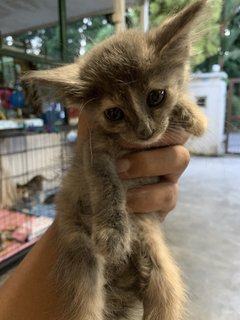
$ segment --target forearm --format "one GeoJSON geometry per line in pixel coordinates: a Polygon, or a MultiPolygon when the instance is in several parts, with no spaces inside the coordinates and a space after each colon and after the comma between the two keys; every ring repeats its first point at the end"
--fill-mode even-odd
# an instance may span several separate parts
{"type": "Polygon", "coordinates": [[[56,245],[55,226],[52,225],[30,252],[7,281],[0,289],[0,320],[49,320],[58,319],[58,307],[56,290],[50,276],[51,270],[56,257],[56,253],[55,249],[56,245]]]}

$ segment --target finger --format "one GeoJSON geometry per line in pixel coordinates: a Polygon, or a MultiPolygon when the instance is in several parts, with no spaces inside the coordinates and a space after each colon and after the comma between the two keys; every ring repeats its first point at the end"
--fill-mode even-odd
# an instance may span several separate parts
{"type": "Polygon", "coordinates": [[[166,181],[174,183],[177,183],[179,178],[183,173],[187,167],[190,161],[190,156],[189,152],[186,148],[182,148],[181,153],[182,151],[181,159],[181,163],[176,171],[173,171],[169,174],[164,175],[164,177],[163,177],[166,181]]]}
{"type": "Polygon", "coordinates": [[[117,166],[119,174],[122,179],[126,179],[142,177],[146,177],[168,175],[173,178],[178,176],[184,171],[188,164],[190,159],[190,155],[186,148],[182,146],[172,146],[168,147],[145,151],[137,152],[132,153],[125,156],[117,162],[117,166]]]}
{"type": "Polygon", "coordinates": [[[134,212],[145,213],[157,211],[168,212],[174,209],[176,205],[178,188],[178,185],[174,183],[164,182],[158,184],[148,185],[128,190],[127,195],[127,206],[130,212],[134,212]]]}

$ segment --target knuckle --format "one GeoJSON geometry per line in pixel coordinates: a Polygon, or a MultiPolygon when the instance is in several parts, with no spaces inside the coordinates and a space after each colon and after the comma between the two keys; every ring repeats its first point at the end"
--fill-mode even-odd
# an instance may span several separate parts
{"type": "Polygon", "coordinates": [[[167,210],[165,211],[170,211],[174,209],[176,206],[177,201],[177,197],[178,185],[177,184],[173,184],[169,186],[170,187],[166,190],[165,199],[165,205],[167,210]]]}
{"type": "Polygon", "coordinates": [[[177,166],[179,171],[184,171],[187,167],[190,161],[190,154],[188,150],[184,147],[182,146],[178,146],[176,151],[177,155],[177,166]]]}
{"type": "Polygon", "coordinates": [[[161,222],[163,222],[165,219],[168,213],[169,212],[165,212],[159,211],[158,214],[159,212],[159,217],[161,222]]]}
{"type": "Polygon", "coordinates": [[[173,211],[171,210],[175,209],[177,203],[175,198],[169,205],[169,211],[173,211]]]}

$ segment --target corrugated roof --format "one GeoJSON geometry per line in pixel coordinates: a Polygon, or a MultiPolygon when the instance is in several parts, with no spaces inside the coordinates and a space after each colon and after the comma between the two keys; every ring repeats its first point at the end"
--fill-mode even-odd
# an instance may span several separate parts
{"type": "MultiPolygon", "coordinates": [[[[0,32],[4,35],[20,33],[23,31],[39,28],[56,24],[58,21],[58,0],[0,0],[0,32]]],[[[113,12],[113,0],[86,0],[88,1],[80,0],[66,0],[67,18],[69,20],[75,20],[79,18],[109,13],[113,12]]],[[[132,0],[126,0],[127,5],[131,5],[136,1],[132,0]]]]}

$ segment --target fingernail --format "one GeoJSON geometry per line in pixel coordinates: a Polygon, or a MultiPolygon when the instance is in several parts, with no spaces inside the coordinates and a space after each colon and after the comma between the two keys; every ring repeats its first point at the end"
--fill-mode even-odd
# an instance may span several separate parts
{"type": "Polygon", "coordinates": [[[117,163],[117,172],[119,173],[123,173],[127,171],[128,171],[128,170],[130,167],[130,161],[126,159],[120,159],[122,160],[118,160],[117,163]]]}

